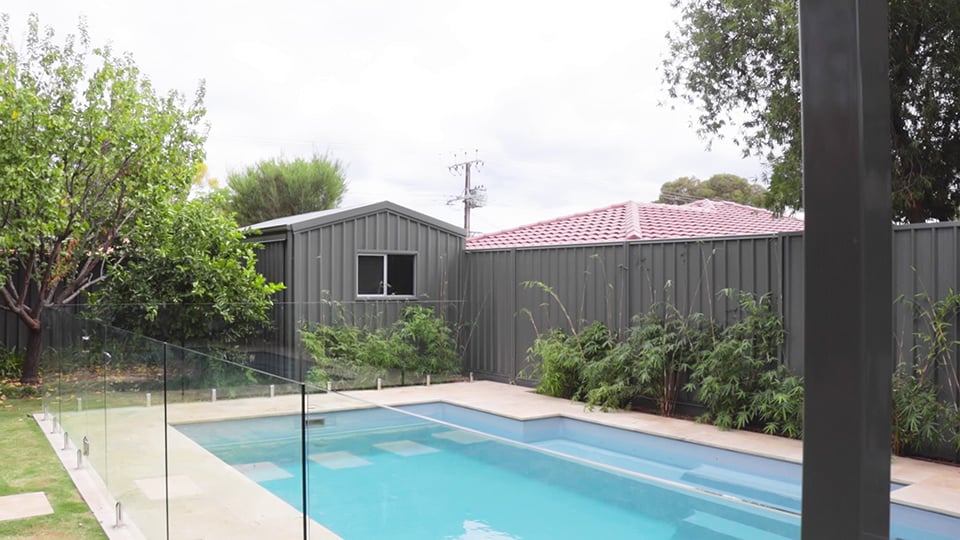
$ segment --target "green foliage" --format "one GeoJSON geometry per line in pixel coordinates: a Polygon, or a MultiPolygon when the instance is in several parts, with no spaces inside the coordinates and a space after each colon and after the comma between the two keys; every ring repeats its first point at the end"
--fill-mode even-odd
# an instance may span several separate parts
{"type": "MultiPolygon", "coordinates": [[[[768,205],[777,210],[802,208],[798,4],[795,0],[722,2],[715,0],[673,0],[672,5],[681,12],[676,29],[667,36],[670,52],[663,65],[663,80],[670,96],[700,108],[698,122],[701,137],[725,136],[732,124],[739,128],[736,140],[746,153],[766,157],[771,167],[768,205]]],[[[893,202],[895,219],[903,221],[951,220],[956,216],[960,199],[954,195],[960,182],[960,141],[955,128],[960,122],[960,36],[954,29],[960,27],[960,3],[955,0],[889,0],[890,95],[891,139],[893,150],[893,202]]]]}
{"type": "Polygon", "coordinates": [[[159,205],[141,213],[125,247],[134,251],[136,255],[123,265],[111,268],[104,286],[91,295],[91,306],[100,317],[110,324],[161,340],[179,343],[215,338],[222,343],[231,343],[260,330],[268,324],[272,306],[271,296],[282,289],[282,285],[269,283],[256,270],[256,244],[246,242],[231,219],[212,209],[209,203],[201,199],[174,201],[166,205],[159,205]]]}
{"type": "Polygon", "coordinates": [[[938,399],[936,386],[925,377],[921,369],[911,370],[901,363],[893,376],[892,387],[893,404],[892,413],[892,449],[895,455],[905,455],[908,450],[916,451],[932,445],[940,441],[941,435],[939,421],[941,414],[945,412],[944,406],[938,399]]]}
{"type": "Polygon", "coordinates": [[[767,191],[763,186],[749,182],[746,178],[731,174],[715,174],[706,180],[702,181],[695,177],[683,177],[665,183],[661,186],[659,198],[654,202],[669,204],[684,204],[698,200],[704,199],[730,201],[750,206],[761,207],[765,202],[767,191]]]}
{"type": "Polygon", "coordinates": [[[720,333],[713,346],[693,368],[690,381],[685,387],[690,391],[696,391],[698,400],[708,410],[699,420],[712,422],[722,429],[743,428],[752,422],[751,400],[754,394],[761,390],[761,376],[776,363],[778,349],[783,340],[782,320],[773,312],[770,294],[756,298],[748,292],[735,293],[728,289],[720,293],[737,300],[741,316],[738,321],[725,327],[720,333]]]}
{"type": "Polygon", "coordinates": [[[625,342],[618,344],[614,350],[603,359],[588,366],[584,374],[588,406],[599,406],[604,409],[628,407],[636,397],[641,396],[654,399],[662,416],[673,416],[679,391],[685,375],[704,353],[708,340],[707,325],[700,313],[685,317],[672,305],[656,306],[647,314],[636,318],[625,342]]]}
{"type": "Polygon", "coordinates": [[[10,35],[7,17],[0,18],[0,248],[1,306],[15,313],[29,331],[22,380],[35,383],[39,373],[41,318],[46,307],[74,302],[81,293],[103,279],[102,268],[116,265],[133,253],[124,244],[141,222],[137,215],[166,202],[172,196],[186,193],[204,153],[203,86],[189,105],[177,92],[159,96],[129,55],[116,56],[109,47],[91,49],[85,27],[79,27],[79,37],[69,36],[59,44],[52,30],[42,30],[35,14],[29,18],[25,40],[10,35]],[[16,272],[20,280],[5,279],[16,272]]]}
{"type": "Polygon", "coordinates": [[[639,385],[637,372],[637,357],[632,347],[624,343],[620,343],[602,359],[584,367],[582,375],[583,381],[580,394],[585,394],[586,405],[590,408],[599,406],[601,410],[606,411],[612,408],[629,408],[639,395],[639,385]]]}
{"type": "Polygon", "coordinates": [[[395,348],[396,354],[392,357],[397,363],[393,366],[386,366],[399,368],[403,371],[411,371],[419,375],[452,373],[461,369],[456,349],[456,344],[451,334],[451,330],[442,319],[436,316],[433,309],[415,305],[404,308],[400,318],[394,325],[392,337],[397,343],[395,348]]]}
{"type": "Polygon", "coordinates": [[[955,454],[960,454],[960,406],[955,404],[945,406],[943,427],[943,431],[948,444],[953,450],[955,454]]]}
{"type": "Polygon", "coordinates": [[[347,324],[332,326],[321,325],[311,329],[301,329],[300,335],[305,348],[314,360],[315,365],[309,373],[308,380],[311,384],[324,385],[327,381],[350,379],[355,387],[370,386],[390,369],[399,371],[401,375],[401,384],[405,384],[405,376],[409,371],[418,375],[446,375],[460,370],[459,358],[451,330],[442,319],[436,315],[433,309],[414,305],[404,308],[400,318],[388,329],[381,328],[373,331],[347,324]]]}
{"type": "Polygon", "coordinates": [[[801,440],[803,432],[804,387],[802,378],[793,375],[786,366],[780,366],[776,369],[769,370],[762,373],[760,378],[757,392],[752,395],[750,406],[751,420],[761,425],[764,432],[773,435],[778,435],[801,440]]]}
{"type": "Polygon", "coordinates": [[[914,333],[916,344],[913,349],[915,364],[912,369],[901,361],[893,377],[893,412],[892,447],[895,454],[903,455],[945,442],[960,453],[960,415],[957,411],[957,399],[960,383],[953,358],[953,350],[960,342],[952,338],[953,324],[960,312],[960,296],[951,288],[945,298],[935,301],[925,293],[919,293],[911,299],[900,297],[898,301],[907,303],[913,308],[920,330],[914,333]],[[953,398],[952,402],[941,400],[938,396],[938,377],[953,398]]]}
{"type": "Polygon", "coordinates": [[[914,333],[916,344],[913,349],[918,357],[918,362],[925,378],[927,371],[938,366],[946,368],[949,381],[955,390],[960,384],[952,360],[954,348],[959,342],[951,337],[951,329],[956,318],[960,311],[960,296],[953,289],[949,289],[946,297],[935,302],[925,293],[918,293],[909,304],[913,307],[915,315],[921,324],[921,330],[914,333]]]}
{"type": "Polygon", "coordinates": [[[572,398],[579,392],[582,382],[582,371],[584,364],[583,356],[578,347],[576,338],[568,335],[560,329],[554,329],[546,334],[537,337],[532,346],[528,351],[527,360],[536,366],[534,372],[530,375],[539,379],[536,391],[542,394],[555,397],[572,398]]]}
{"type": "Polygon", "coordinates": [[[277,158],[263,161],[238,173],[229,174],[225,207],[234,214],[239,225],[248,225],[286,216],[333,208],[340,204],[346,189],[343,166],[339,161],[330,159],[326,156],[315,155],[310,159],[297,158],[291,161],[277,158]]]}
{"type": "Polygon", "coordinates": [[[602,359],[612,350],[616,343],[614,339],[606,325],[599,321],[594,321],[578,333],[576,337],[585,362],[587,365],[598,361],[602,359]]]}
{"type": "Polygon", "coordinates": [[[4,350],[0,349],[0,380],[5,379],[19,379],[22,373],[23,359],[22,350],[14,348],[4,350]]]}

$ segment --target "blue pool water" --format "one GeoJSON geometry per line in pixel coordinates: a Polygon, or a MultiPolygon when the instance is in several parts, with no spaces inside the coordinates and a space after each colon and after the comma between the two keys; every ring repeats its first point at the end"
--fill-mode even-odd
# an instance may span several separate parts
{"type": "MultiPolygon", "coordinates": [[[[557,539],[570,538],[719,539],[799,539],[800,468],[794,464],[729,452],[560,417],[521,422],[447,404],[435,403],[403,407],[408,414],[384,408],[326,413],[308,428],[308,512],[312,518],[348,540],[369,538],[426,539],[557,539]],[[468,427],[494,437],[452,426],[468,427]]],[[[293,506],[302,509],[300,417],[271,417],[176,426],[179,430],[293,506]]],[[[959,537],[960,520],[895,505],[892,509],[892,537],[908,540],[940,540],[959,537]]]]}

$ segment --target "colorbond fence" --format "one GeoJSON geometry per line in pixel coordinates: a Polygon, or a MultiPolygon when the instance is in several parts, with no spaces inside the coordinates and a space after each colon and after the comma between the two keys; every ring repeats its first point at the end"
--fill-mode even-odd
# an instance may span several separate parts
{"type": "MultiPolygon", "coordinates": [[[[466,258],[465,311],[474,325],[465,360],[466,370],[497,380],[524,380],[527,352],[538,332],[554,327],[568,328],[570,323],[560,306],[562,302],[574,325],[580,327],[598,319],[622,334],[632,317],[647,312],[655,302],[668,301],[685,313],[700,312],[722,323],[738,317],[737,304],[718,293],[725,288],[771,295],[785,325],[786,339],[780,359],[798,373],[803,373],[804,291],[802,232],[768,236],[740,237],[662,242],[636,242],[604,245],[469,251],[466,258]],[[528,282],[536,282],[550,288],[552,294],[528,282]]],[[[960,223],[895,226],[893,234],[894,260],[891,311],[895,332],[891,338],[896,360],[911,362],[921,353],[914,334],[925,330],[925,322],[909,303],[895,298],[917,299],[919,294],[938,301],[960,286],[960,223]]],[[[953,366],[960,369],[960,350],[954,345],[953,366]]],[[[951,320],[950,339],[956,339],[957,320],[951,320]]],[[[945,386],[945,397],[956,397],[945,386]]],[[[831,306],[818,306],[817,310],[829,310],[831,306]]]]}

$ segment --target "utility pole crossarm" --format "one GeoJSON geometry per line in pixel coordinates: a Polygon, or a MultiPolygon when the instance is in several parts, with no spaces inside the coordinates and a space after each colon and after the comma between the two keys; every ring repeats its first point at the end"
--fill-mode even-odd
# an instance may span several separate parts
{"type": "Polygon", "coordinates": [[[470,212],[471,208],[479,208],[485,204],[484,187],[479,185],[476,189],[471,187],[471,171],[485,165],[482,160],[476,158],[449,165],[448,170],[454,174],[459,174],[463,172],[465,180],[463,194],[450,199],[447,204],[452,204],[461,200],[464,207],[464,228],[468,237],[470,234],[470,212]]]}

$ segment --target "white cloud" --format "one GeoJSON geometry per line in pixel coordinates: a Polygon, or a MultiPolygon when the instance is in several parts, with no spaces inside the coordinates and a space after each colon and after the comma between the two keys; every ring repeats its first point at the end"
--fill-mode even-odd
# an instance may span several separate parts
{"type": "Polygon", "coordinates": [[[623,0],[565,1],[345,0],[252,2],[175,0],[145,4],[120,0],[35,0],[0,9],[10,14],[14,32],[22,32],[28,11],[39,12],[41,24],[53,26],[60,35],[75,31],[78,16],[85,14],[94,45],[110,41],[116,51],[130,51],[158,89],[175,88],[191,96],[201,78],[206,81],[209,135],[207,162],[212,175],[221,178],[260,159],[327,153],[347,164],[349,205],[388,199],[456,224],[462,223],[462,207],[449,207],[444,203],[462,189],[463,179],[446,171],[454,153],[478,154],[487,164],[474,175],[474,183],[487,186],[489,205],[472,213],[475,230],[489,231],[629,200],[653,200],[663,182],[685,175],[707,176],[726,171],[754,178],[761,173],[758,159],[741,160],[739,149],[722,140],[709,153],[690,125],[691,111],[657,106],[665,98],[657,68],[665,51],[664,37],[674,17],[667,2],[630,2],[623,0]]]}

